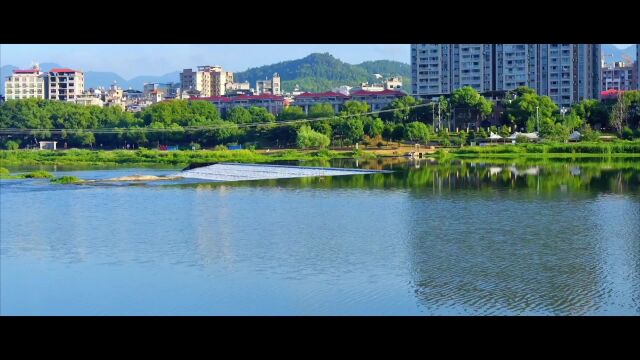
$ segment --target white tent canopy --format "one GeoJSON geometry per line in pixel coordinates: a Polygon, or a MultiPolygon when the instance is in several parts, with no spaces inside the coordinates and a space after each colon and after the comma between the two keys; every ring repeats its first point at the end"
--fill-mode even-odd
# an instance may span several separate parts
{"type": "Polygon", "coordinates": [[[494,132],[490,132],[489,140],[490,139],[502,139],[502,137],[498,135],[493,133],[494,132]]]}

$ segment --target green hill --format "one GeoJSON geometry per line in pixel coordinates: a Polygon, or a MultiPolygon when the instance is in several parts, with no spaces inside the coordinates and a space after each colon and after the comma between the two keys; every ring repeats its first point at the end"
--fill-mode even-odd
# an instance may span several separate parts
{"type": "Polygon", "coordinates": [[[343,62],[327,53],[313,53],[304,58],[249,69],[235,74],[235,80],[240,82],[247,81],[254,87],[257,80],[270,79],[276,71],[281,77],[283,91],[292,91],[297,84],[302,91],[316,92],[327,91],[334,87],[342,85],[356,86],[363,82],[372,82],[376,80],[373,74],[380,74],[384,76],[402,76],[406,89],[409,85],[410,77],[410,65],[395,61],[382,60],[365,62],[361,64],[354,65],[343,62]]]}

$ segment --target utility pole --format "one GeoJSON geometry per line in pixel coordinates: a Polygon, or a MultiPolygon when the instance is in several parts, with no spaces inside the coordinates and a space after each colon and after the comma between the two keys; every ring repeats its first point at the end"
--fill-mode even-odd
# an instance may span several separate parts
{"type": "Polygon", "coordinates": [[[537,125],[537,129],[538,133],[540,131],[539,114],[539,106],[536,106],[536,113],[537,125]]]}
{"type": "Polygon", "coordinates": [[[432,102],[432,127],[435,128],[435,103],[432,102]]]}
{"type": "Polygon", "coordinates": [[[440,131],[441,129],[441,104],[439,100],[438,102],[438,127],[440,131]]]}

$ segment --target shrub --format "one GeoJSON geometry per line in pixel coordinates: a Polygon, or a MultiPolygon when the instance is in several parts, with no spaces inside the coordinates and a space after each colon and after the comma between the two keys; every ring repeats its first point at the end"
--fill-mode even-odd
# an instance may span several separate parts
{"type": "Polygon", "coordinates": [[[217,145],[212,149],[215,151],[226,151],[229,149],[226,146],[222,145],[217,145]]]}
{"type": "Polygon", "coordinates": [[[10,140],[5,143],[5,148],[8,150],[15,150],[19,149],[19,142],[12,140],[10,140]]]}
{"type": "Polygon", "coordinates": [[[0,167],[0,177],[5,176],[9,176],[10,174],[9,170],[3,167],[0,167]]]}
{"type": "Polygon", "coordinates": [[[51,183],[62,184],[66,184],[77,183],[82,182],[82,180],[74,176],[63,176],[58,178],[52,179],[50,181],[51,183]]]}
{"type": "Polygon", "coordinates": [[[321,133],[312,130],[308,125],[304,125],[299,128],[297,135],[297,139],[296,142],[299,148],[307,148],[312,147],[319,148],[323,148],[329,145],[330,139],[325,135],[321,133]]]}
{"type": "Polygon", "coordinates": [[[54,176],[50,173],[46,171],[42,170],[38,170],[24,175],[24,178],[53,178],[54,176]]]}
{"type": "Polygon", "coordinates": [[[633,139],[634,135],[633,131],[632,129],[628,127],[624,127],[624,128],[622,131],[621,138],[624,139],[629,140],[633,139]]]}

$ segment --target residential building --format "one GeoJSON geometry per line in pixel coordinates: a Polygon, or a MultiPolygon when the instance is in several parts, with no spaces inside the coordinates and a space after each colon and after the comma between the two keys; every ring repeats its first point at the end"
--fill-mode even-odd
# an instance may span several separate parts
{"type": "Polygon", "coordinates": [[[169,83],[145,83],[143,86],[143,94],[145,98],[151,98],[151,92],[155,90],[162,90],[163,95],[165,99],[173,99],[180,98],[181,92],[181,83],[176,83],[171,82],[169,83]]]}
{"type": "Polygon", "coordinates": [[[348,96],[337,92],[311,93],[304,93],[295,97],[293,105],[302,107],[306,114],[314,104],[323,103],[328,103],[332,105],[335,113],[338,113],[346,102],[350,100],[355,100],[367,103],[372,111],[382,110],[386,107],[394,100],[408,95],[401,91],[389,90],[385,89],[381,91],[356,90],[348,96]]]}
{"type": "Polygon", "coordinates": [[[181,88],[184,91],[190,92],[197,91],[200,97],[224,96],[227,83],[233,83],[234,78],[233,73],[224,71],[221,66],[214,65],[216,66],[204,65],[206,66],[198,66],[197,71],[193,71],[192,69],[184,69],[180,76],[181,88]]]}
{"type": "Polygon", "coordinates": [[[79,105],[88,106],[94,106],[103,107],[104,105],[103,101],[99,98],[95,97],[93,93],[91,92],[84,92],[86,93],[80,95],[75,98],[74,102],[79,105]]]}
{"type": "Polygon", "coordinates": [[[407,96],[407,94],[401,91],[389,90],[386,89],[382,91],[373,91],[359,90],[354,92],[350,95],[349,99],[363,102],[367,103],[370,107],[370,111],[376,111],[381,110],[388,106],[391,102],[399,98],[407,96]]]}
{"type": "Polygon", "coordinates": [[[538,53],[536,44],[495,44],[495,50],[494,54],[495,60],[495,86],[493,90],[498,91],[509,91],[521,86],[525,86],[537,89],[538,85],[537,66],[538,68],[538,53]]]}
{"type": "Polygon", "coordinates": [[[327,103],[331,104],[335,113],[339,112],[341,107],[349,98],[349,96],[339,92],[329,91],[331,92],[315,93],[304,93],[299,95],[295,97],[292,105],[299,106],[304,110],[305,114],[308,114],[309,110],[314,104],[323,103],[327,103]]]}
{"type": "Polygon", "coordinates": [[[256,95],[264,94],[281,95],[281,81],[280,77],[278,73],[274,73],[271,80],[266,79],[264,80],[260,80],[256,81],[256,95]]]}
{"type": "Polygon", "coordinates": [[[46,99],[68,101],[74,101],[77,97],[82,95],[84,91],[84,72],[67,68],[53,68],[48,72],[45,84],[46,84],[46,99]]]}
{"type": "Polygon", "coordinates": [[[189,100],[205,100],[210,102],[216,106],[223,115],[230,109],[234,107],[240,107],[247,108],[255,106],[264,108],[271,113],[275,115],[279,114],[284,109],[284,97],[282,96],[267,94],[262,94],[258,95],[241,95],[233,97],[224,96],[202,97],[193,97],[189,100]]]}
{"type": "Polygon", "coordinates": [[[635,65],[634,78],[635,88],[636,90],[640,90],[640,44],[636,44],[636,58],[635,65]]]}
{"type": "Polygon", "coordinates": [[[412,94],[417,97],[426,98],[450,95],[455,90],[465,86],[471,86],[479,92],[486,95],[509,91],[521,86],[525,86],[535,89],[539,95],[549,95],[558,105],[568,106],[583,99],[597,98],[601,87],[600,72],[600,44],[411,44],[412,81],[412,94]]]}
{"type": "Polygon", "coordinates": [[[44,73],[40,71],[39,65],[36,64],[32,69],[26,70],[13,70],[13,74],[5,79],[5,95],[7,100],[16,99],[23,99],[32,98],[45,99],[45,78],[44,73]]]}
{"type": "Polygon", "coordinates": [[[127,90],[123,90],[123,98],[124,100],[129,102],[142,100],[144,97],[144,92],[137,90],[129,89],[127,90]]]}
{"type": "Polygon", "coordinates": [[[402,77],[398,76],[395,77],[387,78],[384,84],[384,88],[390,90],[402,91],[403,87],[402,77]]]}
{"type": "Polygon", "coordinates": [[[367,82],[363,82],[365,83],[361,83],[361,85],[355,89],[352,90],[355,91],[360,91],[358,90],[371,91],[373,92],[378,91],[383,91],[386,87],[382,84],[370,84],[367,82]]]}
{"type": "Polygon", "coordinates": [[[226,85],[226,91],[241,90],[250,90],[250,83],[247,81],[241,83],[237,82],[228,82],[226,85]]]}
{"type": "Polygon", "coordinates": [[[634,82],[635,78],[634,71],[635,64],[626,64],[623,62],[615,62],[612,64],[606,64],[602,69],[602,90],[634,90],[635,86],[634,82]]]}

